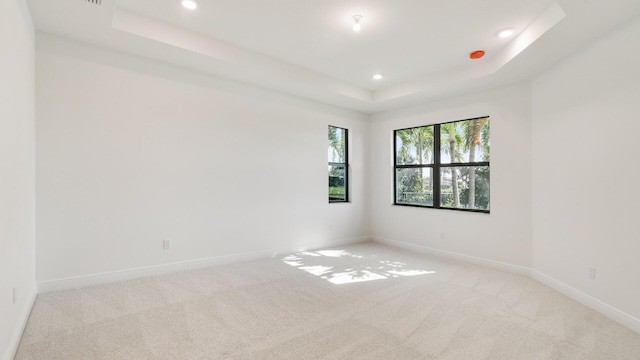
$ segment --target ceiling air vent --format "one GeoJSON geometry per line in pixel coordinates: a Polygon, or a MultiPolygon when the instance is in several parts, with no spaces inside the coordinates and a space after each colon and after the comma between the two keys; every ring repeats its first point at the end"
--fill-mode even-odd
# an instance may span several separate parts
{"type": "Polygon", "coordinates": [[[103,0],[83,0],[83,1],[97,5],[101,5],[101,1],[103,0]]]}

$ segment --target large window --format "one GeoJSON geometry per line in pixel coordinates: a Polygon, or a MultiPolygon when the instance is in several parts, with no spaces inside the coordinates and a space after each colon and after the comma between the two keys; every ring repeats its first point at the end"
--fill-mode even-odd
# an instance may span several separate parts
{"type": "Polygon", "coordinates": [[[328,167],[329,179],[328,183],[329,187],[329,202],[348,202],[348,130],[343,128],[329,126],[328,131],[328,167]]]}
{"type": "Polygon", "coordinates": [[[398,130],[394,131],[394,149],[395,154],[394,179],[395,205],[414,206],[482,212],[488,213],[490,209],[490,135],[489,116],[472,119],[398,130]]]}

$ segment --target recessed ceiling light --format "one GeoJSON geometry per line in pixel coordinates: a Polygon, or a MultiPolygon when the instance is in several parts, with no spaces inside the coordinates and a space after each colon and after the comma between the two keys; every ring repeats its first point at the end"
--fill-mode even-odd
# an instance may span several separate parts
{"type": "Polygon", "coordinates": [[[383,75],[381,74],[375,74],[371,77],[375,80],[381,80],[383,77],[383,75]]]}
{"type": "Polygon", "coordinates": [[[197,0],[181,0],[181,2],[182,6],[190,10],[192,10],[196,9],[198,5],[197,0]]]}
{"type": "Polygon", "coordinates": [[[359,32],[361,28],[361,26],[360,22],[362,21],[363,17],[362,15],[354,15],[352,18],[353,22],[354,22],[353,26],[353,30],[356,32],[359,32]]]}
{"type": "Polygon", "coordinates": [[[498,37],[503,38],[507,38],[513,35],[514,33],[514,29],[512,28],[505,28],[507,29],[500,30],[497,34],[498,37]]]}

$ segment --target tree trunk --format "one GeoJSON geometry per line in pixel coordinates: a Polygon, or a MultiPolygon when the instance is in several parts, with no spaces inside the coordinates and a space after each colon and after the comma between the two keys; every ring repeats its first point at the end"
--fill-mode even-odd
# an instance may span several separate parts
{"type": "MultiPolygon", "coordinates": [[[[469,167],[469,199],[468,204],[470,209],[475,209],[475,180],[476,176],[475,171],[476,167],[469,167]]],[[[469,162],[475,162],[475,158],[476,146],[472,143],[469,154],[469,162]]]]}
{"type": "MultiPolygon", "coordinates": [[[[456,208],[460,207],[459,191],[458,187],[457,178],[457,173],[455,168],[451,168],[452,170],[452,188],[454,200],[454,207],[456,208]]],[[[451,140],[449,145],[450,145],[451,162],[454,162],[455,152],[455,140],[451,140]]]]}

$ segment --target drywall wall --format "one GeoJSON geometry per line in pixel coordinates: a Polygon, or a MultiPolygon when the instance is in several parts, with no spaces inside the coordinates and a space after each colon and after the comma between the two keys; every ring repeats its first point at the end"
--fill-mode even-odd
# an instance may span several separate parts
{"type": "Polygon", "coordinates": [[[262,254],[369,240],[367,160],[368,116],[193,73],[143,59],[100,49],[44,34],[38,34],[37,55],[37,168],[38,234],[37,279],[42,282],[194,260],[257,253],[262,254]],[[327,125],[349,128],[351,138],[351,203],[329,204],[327,191],[327,125]],[[164,239],[171,240],[171,249],[163,250],[164,239]]]}
{"type": "MultiPolygon", "coordinates": [[[[544,277],[549,277],[640,320],[640,288],[638,284],[640,273],[640,244],[637,223],[640,218],[640,188],[637,184],[640,173],[638,138],[640,131],[638,104],[640,97],[640,69],[638,62],[640,51],[640,18],[603,38],[550,69],[533,81],[533,210],[534,270],[544,277]],[[596,279],[589,279],[589,267],[596,267],[596,279]]],[[[636,329],[640,329],[640,322],[636,322],[636,329]]]]}
{"type": "Polygon", "coordinates": [[[461,255],[468,260],[475,258],[487,264],[504,265],[513,269],[526,271],[531,265],[531,141],[530,103],[531,93],[528,83],[386,113],[373,115],[372,139],[371,172],[372,234],[377,241],[454,256],[461,255]],[[416,126],[473,118],[487,115],[491,117],[491,214],[398,206],[393,206],[393,130],[416,126]]]}
{"type": "Polygon", "coordinates": [[[34,32],[26,1],[22,0],[2,0],[0,6],[0,248],[0,359],[12,359],[36,294],[35,271],[35,204],[34,200],[35,180],[34,108],[35,104],[34,53],[34,32]]]}

